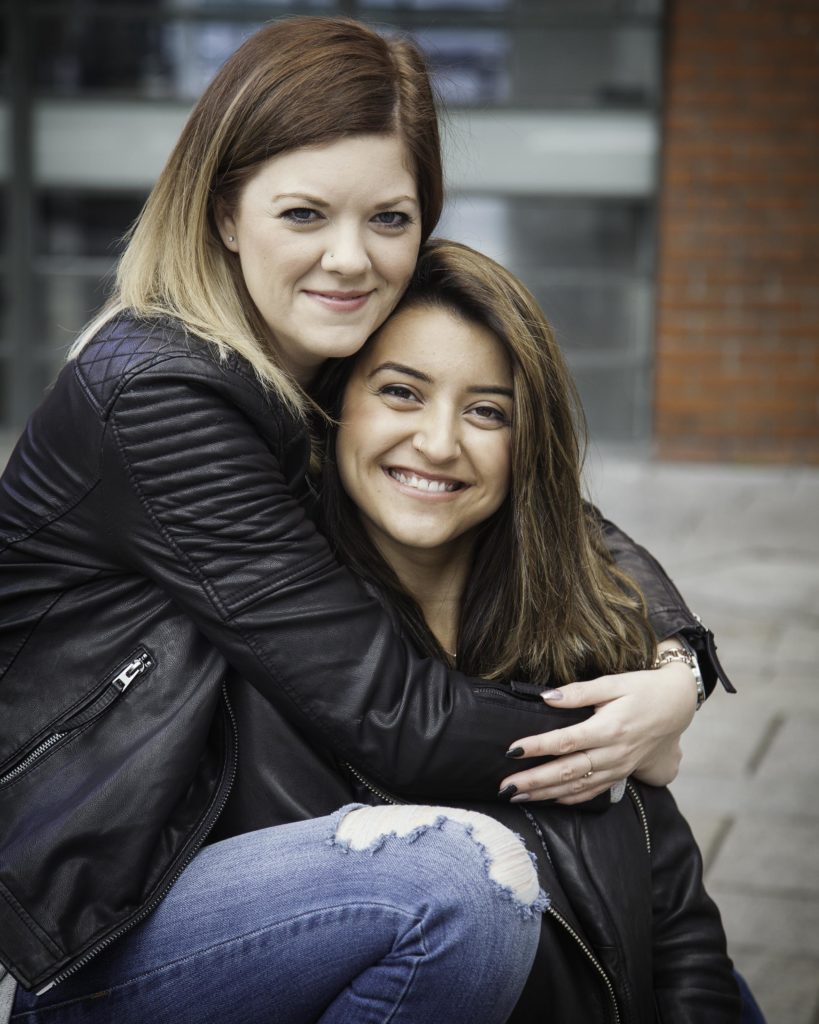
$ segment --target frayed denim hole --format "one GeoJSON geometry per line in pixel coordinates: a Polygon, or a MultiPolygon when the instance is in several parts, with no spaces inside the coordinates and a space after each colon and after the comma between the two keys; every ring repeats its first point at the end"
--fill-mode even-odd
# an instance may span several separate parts
{"type": "Polygon", "coordinates": [[[535,856],[526,849],[521,838],[488,816],[456,809],[408,805],[371,807],[351,804],[333,815],[338,827],[329,843],[347,853],[356,852],[372,856],[382,849],[389,839],[412,843],[431,830],[440,830],[449,825],[461,828],[481,852],[487,875],[495,890],[513,902],[525,920],[548,909],[549,899],[538,885],[535,856]],[[531,874],[516,885],[507,883],[504,873],[505,861],[512,859],[509,870],[521,872],[520,856],[525,855],[531,874]],[[489,846],[478,833],[489,831],[489,846]],[[493,840],[503,843],[500,850],[490,848],[493,840]],[[362,812],[353,816],[355,810],[362,812]]]}

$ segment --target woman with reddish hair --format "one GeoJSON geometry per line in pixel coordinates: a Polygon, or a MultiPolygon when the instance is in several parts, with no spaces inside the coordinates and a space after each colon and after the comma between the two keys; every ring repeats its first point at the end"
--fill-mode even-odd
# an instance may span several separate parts
{"type": "MultiPolygon", "coordinates": [[[[351,762],[407,797],[494,798],[509,767],[504,752],[532,734],[544,754],[562,714],[513,696],[486,716],[481,682],[417,654],[373,598],[336,562],[310,517],[311,387],[325,360],[353,355],[396,307],[442,207],[441,156],[433,94],[416,47],[346,19],[294,18],[262,28],[229,59],[196,105],[128,240],[111,300],[78,340],[61,375],[27,426],[1,480],[0,515],[0,960],[19,983],[13,1020],[179,1020],[502,1019],[522,983],[536,936],[532,919],[542,904],[526,855],[506,832],[489,829],[467,879],[482,879],[483,903],[465,907],[454,934],[423,923],[417,900],[433,875],[446,879],[433,918],[451,922],[450,870],[440,860],[414,868],[445,835],[454,860],[475,859],[482,823],[420,812],[404,846],[366,828],[367,807],[314,824],[315,803],[287,774],[321,795],[321,815],[337,811],[346,798],[327,782],[336,761],[351,762]],[[365,849],[385,872],[363,902],[381,907],[397,876],[413,879],[414,893],[397,893],[386,930],[359,919],[353,943],[325,930],[312,915],[334,914],[335,886],[365,849]],[[260,833],[239,808],[252,803],[254,779],[242,751],[263,749],[256,765],[283,793],[280,815],[260,833]],[[480,956],[464,936],[492,904],[491,941],[480,956]],[[331,970],[326,959],[361,945],[362,957],[331,970]],[[316,951],[324,935],[320,969],[297,971],[316,951]],[[397,921],[423,943],[409,946],[397,921]]],[[[693,713],[697,689],[683,672],[640,706],[634,743],[617,745],[617,712],[604,711],[561,740],[568,748],[582,740],[611,775],[671,772],[676,740],[693,713]]],[[[658,609],[657,633],[687,631],[704,652],[708,635],[689,615],[658,566],[614,530],[612,543],[658,609]]],[[[552,795],[554,764],[525,772],[533,797],[552,795]]],[[[577,754],[555,761],[559,773],[577,777],[577,754]]],[[[717,668],[704,662],[705,687],[714,686],[717,668]]]]}

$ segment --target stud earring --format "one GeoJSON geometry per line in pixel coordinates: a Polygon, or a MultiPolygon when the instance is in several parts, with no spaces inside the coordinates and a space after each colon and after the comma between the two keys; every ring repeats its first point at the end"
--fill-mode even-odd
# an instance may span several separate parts
{"type": "Polygon", "coordinates": [[[235,241],[235,236],[233,235],[229,235],[228,237],[228,241],[232,243],[233,242],[235,241]]]}

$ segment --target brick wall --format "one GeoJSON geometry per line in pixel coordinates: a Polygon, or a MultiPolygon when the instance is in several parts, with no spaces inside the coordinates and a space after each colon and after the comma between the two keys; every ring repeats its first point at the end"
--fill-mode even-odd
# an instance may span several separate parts
{"type": "Polygon", "coordinates": [[[659,455],[672,458],[819,463],[819,2],[815,0],[671,0],[669,7],[666,96],[659,235],[655,433],[659,455]]]}

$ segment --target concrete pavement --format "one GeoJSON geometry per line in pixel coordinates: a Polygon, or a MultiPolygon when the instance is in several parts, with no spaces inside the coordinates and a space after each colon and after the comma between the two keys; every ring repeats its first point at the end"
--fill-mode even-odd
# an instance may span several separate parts
{"type": "Polygon", "coordinates": [[[591,454],[586,471],[591,495],[609,517],[659,557],[695,611],[715,632],[722,662],[740,693],[732,696],[719,689],[698,714],[684,738],[684,761],[672,790],[691,823],[706,860],[706,885],[723,912],[731,955],[748,980],[770,1024],[819,1024],[819,583],[819,469],[654,463],[604,451],[591,454]]]}

